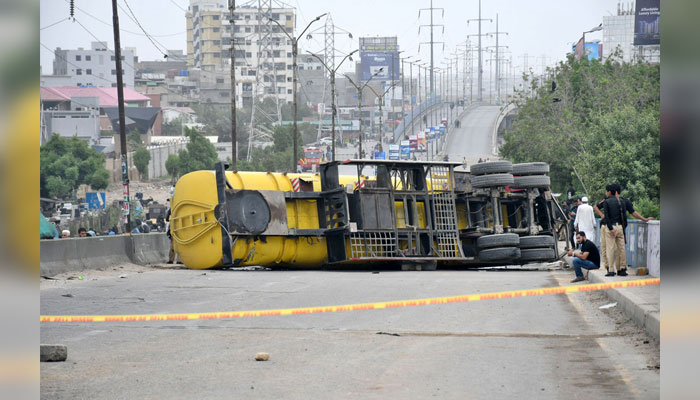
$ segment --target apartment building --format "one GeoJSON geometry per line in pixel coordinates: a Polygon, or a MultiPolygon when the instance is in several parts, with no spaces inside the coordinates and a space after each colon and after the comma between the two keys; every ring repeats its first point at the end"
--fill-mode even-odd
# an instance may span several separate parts
{"type": "MultiPolygon", "coordinates": [[[[54,52],[55,56],[53,64],[53,75],[41,75],[41,85],[50,87],[73,86],[116,87],[116,70],[114,53],[109,48],[106,42],[92,42],[90,49],[79,48],[74,50],[56,48],[54,52]]],[[[122,72],[124,87],[134,88],[135,71],[134,66],[137,61],[136,52],[134,48],[126,48],[121,51],[122,63],[122,72]]]]}
{"type": "Polygon", "coordinates": [[[290,35],[294,35],[295,19],[294,10],[290,8],[270,8],[269,16],[279,24],[261,19],[260,10],[251,6],[237,7],[234,13],[234,28],[232,29],[227,2],[219,0],[191,0],[186,16],[187,20],[187,60],[189,69],[201,69],[210,79],[201,83],[209,89],[220,89],[218,94],[208,97],[230,103],[230,93],[226,84],[230,79],[231,48],[234,38],[236,50],[235,54],[236,88],[237,103],[248,104],[252,101],[256,80],[259,76],[258,97],[275,95],[284,101],[291,102],[293,98],[292,44],[283,29],[290,35]],[[261,41],[261,37],[269,39],[261,41]]]}

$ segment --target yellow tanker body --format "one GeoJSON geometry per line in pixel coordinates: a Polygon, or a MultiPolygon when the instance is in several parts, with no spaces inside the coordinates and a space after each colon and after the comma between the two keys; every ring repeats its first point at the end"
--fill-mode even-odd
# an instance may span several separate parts
{"type": "Polygon", "coordinates": [[[495,200],[496,191],[465,197],[463,191],[456,194],[454,166],[459,163],[353,160],[344,163],[356,167],[358,173],[353,176],[339,176],[339,162],[323,163],[318,174],[296,174],[226,171],[224,163],[217,163],[215,171],[197,171],[185,175],[177,182],[171,202],[170,228],[174,249],[187,267],[197,269],[239,266],[285,266],[301,268],[316,268],[331,264],[395,261],[406,263],[422,263],[478,261],[477,257],[466,255],[462,247],[474,245],[476,238],[488,234],[499,234],[499,229],[526,229],[518,227],[525,219],[512,204],[495,200]],[[497,218],[476,221],[470,216],[478,209],[497,210],[517,216],[504,223],[497,218]],[[373,168],[377,175],[369,179],[361,173],[368,167],[373,168]]]}

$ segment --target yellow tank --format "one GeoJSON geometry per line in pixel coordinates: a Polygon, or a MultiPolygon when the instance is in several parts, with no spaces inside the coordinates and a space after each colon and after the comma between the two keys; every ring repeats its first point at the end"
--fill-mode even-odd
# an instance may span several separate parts
{"type": "MultiPolygon", "coordinates": [[[[216,176],[215,171],[197,171],[182,176],[176,185],[171,203],[171,210],[170,226],[174,249],[187,267],[195,269],[205,269],[223,266],[222,251],[222,229],[215,216],[215,209],[218,203],[216,176]]],[[[318,267],[328,262],[325,238],[314,236],[233,236],[232,253],[237,265],[242,266],[283,264],[292,266],[318,267]]],[[[294,192],[291,179],[297,178],[307,185],[312,185],[314,193],[320,191],[320,178],[318,174],[292,174],[253,172],[227,172],[225,177],[233,189],[285,192],[294,192]]],[[[286,211],[287,229],[319,229],[319,223],[316,200],[286,199],[286,211]]],[[[344,186],[357,184],[357,178],[345,176],[338,180],[344,186]]]]}

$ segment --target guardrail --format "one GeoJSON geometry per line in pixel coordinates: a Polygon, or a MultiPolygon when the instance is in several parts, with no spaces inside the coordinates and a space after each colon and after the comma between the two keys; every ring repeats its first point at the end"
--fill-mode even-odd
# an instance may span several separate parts
{"type": "MultiPolygon", "coordinates": [[[[647,268],[650,276],[660,277],[660,221],[655,220],[647,222],[634,219],[629,221],[625,231],[626,241],[625,245],[626,255],[626,260],[628,265],[636,268],[643,267],[647,268]]],[[[600,219],[596,219],[598,228],[596,235],[595,243],[600,250],[600,219]]]]}

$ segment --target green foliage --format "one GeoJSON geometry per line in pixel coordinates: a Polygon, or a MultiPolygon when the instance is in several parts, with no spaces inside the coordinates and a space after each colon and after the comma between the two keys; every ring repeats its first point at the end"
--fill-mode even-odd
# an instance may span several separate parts
{"type": "Polygon", "coordinates": [[[45,197],[54,197],[64,199],[70,198],[76,188],[82,184],[89,184],[93,190],[101,190],[107,188],[109,181],[109,172],[105,169],[103,155],[88,147],[87,142],[74,137],[66,139],[54,133],[50,139],[40,150],[40,185],[41,195],[45,197]]]}
{"type": "Polygon", "coordinates": [[[650,217],[656,219],[660,219],[660,207],[658,203],[651,200],[647,198],[643,198],[638,200],[634,202],[634,207],[636,211],[640,214],[645,217],[650,217]]]}
{"type": "Polygon", "coordinates": [[[181,149],[177,157],[170,156],[166,162],[166,168],[172,176],[176,176],[183,175],[190,172],[200,170],[213,170],[218,158],[215,148],[204,136],[195,129],[185,128],[185,136],[189,137],[190,141],[187,145],[186,149],[181,149]]]}
{"type": "Polygon", "coordinates": [[[622,63],[612,57],[603,62],[584,59],[576,61],[572,57],[547,72],[550,80],[543,82],[525,74],[530,86],[514,99],[519,111],[512,127],[505,132],[505,142],[500,149],[500,155],[515,162],[545,161],[549,163],[553,190],[564,192],[569,182],[574,182],[578,193],[584,193],[593,198],[602,198],[606,184],[619,183],[624,188],[623,195],[635,201],[646,200],[658,206],[660,177],[659,166],[659,128],[660,74],[658,65],[622,63]],[[555,92],[550,91],[552,80],[558,84],[555,92]]]}
{"type": "Polygon", "coordinates": [[[180,118],[176,118],[170,122],[164,122],[161,127],[161,134],[164,136],[181,136],[183,132],[182,129],[182,122],[180,118]]]}
{"type": "MultiPolygon", "coordinates": [[[[296,165],[293,161],[293,125],[286,125],[284,126],[276,126],[273,134],[274,142],[273,146],[264,149],[258,148],[254,148],[249,162],[244,159],[238,160],[237,168],[241,171],[258,171],[281,172],[294,172],[296,169],[296,165]]],[[[299,140],[298,153],[300,158],[303,154],[303,148],[299,140]]]]}
{"type": "Polygon", "coordinates": [[[133,161],[142,179],[148,179],[148,165],[151,158],[151,154],[145,147],[141,146],[142,147],[137,148],[133,156],[133,161]]]}
{"type": "Polygon", "coordinates": [[[167,159],[165,164],[166,170],[167,170],[169,175],[175,178],[179,177],[179,156],[176,154],[170,154],[167,159]]]}
{"type": "Polygon", "coordinates": [[[141,140],[141,135],[137,130],[133,130],[127,134],[127,147],[128,151],[133,151],[139,147],[143,145],[142,138],[141,140]]]}

